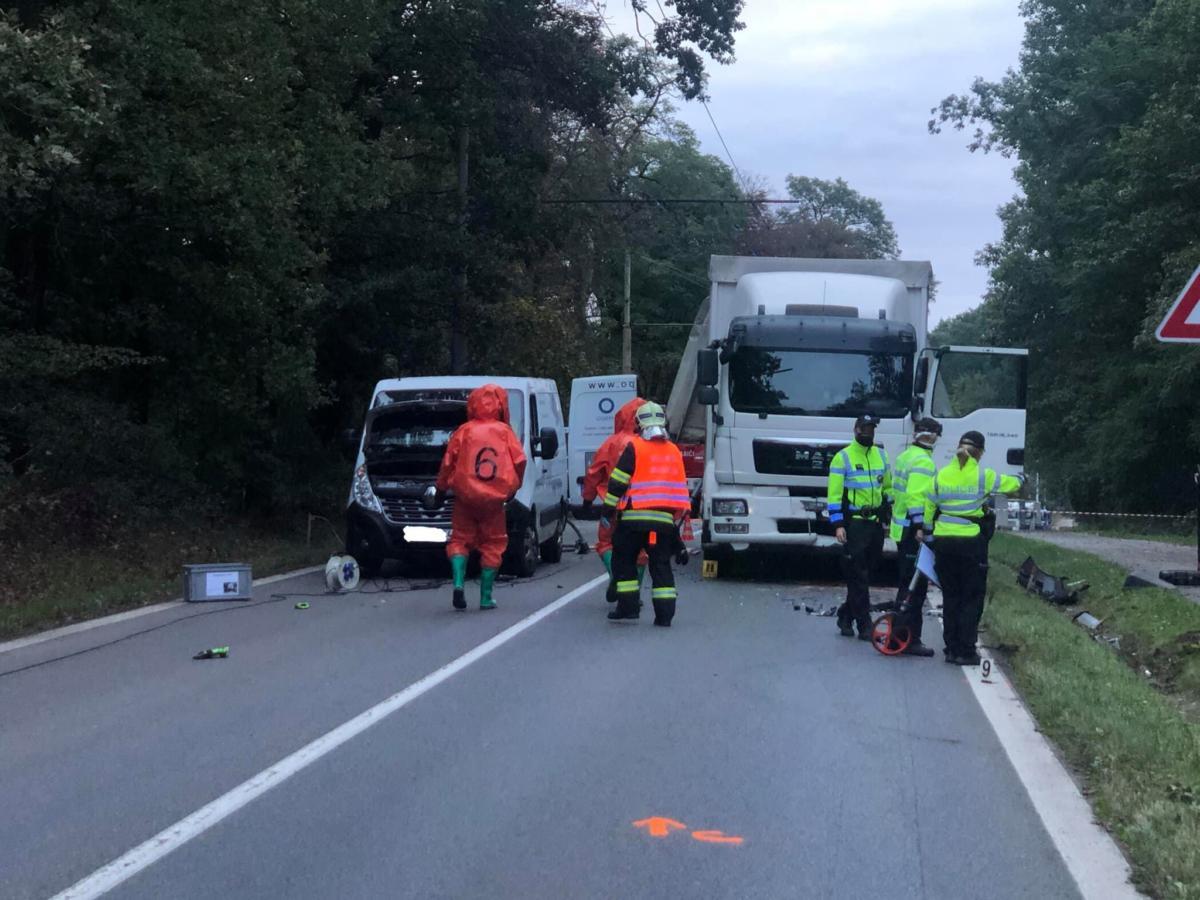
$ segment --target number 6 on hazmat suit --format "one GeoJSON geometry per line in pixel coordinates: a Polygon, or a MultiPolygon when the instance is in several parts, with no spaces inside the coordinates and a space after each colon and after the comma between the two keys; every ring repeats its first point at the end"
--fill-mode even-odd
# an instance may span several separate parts
{"type": "Polygon", "coordinates": [[[495,609],[492,592],[497,572],[508,543],[505,506],[521,486],[527,461],[521,446],[509,424],[507,391],[497,385],[489,384],[473,390],[468,399],[468,421],[454,432],[444,455],[436,484],[437,498],[441,498],[449,491],[453,491],[452,531],[447,547],[454,578],[453,606],[457,609],[466,609],[464,590],[468,557],[471,551],[478,550],[481,557],[481,609],[495,609]]]}

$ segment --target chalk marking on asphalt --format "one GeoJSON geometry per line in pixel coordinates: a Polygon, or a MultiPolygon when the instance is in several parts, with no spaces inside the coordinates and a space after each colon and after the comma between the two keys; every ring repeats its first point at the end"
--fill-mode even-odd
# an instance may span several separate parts
{"type": "Polygon", "coordinates": [[[89,900],[103,895],[225,819],[262,795],[365,731],[594,588],[608,581],[608,575],[601,575],[576,588],[433,672],[318,738],[172,825],[55,896],[52,900],[89,900]]]}
{"type": "MultiPolygon", "coordinates": [[[[186,602],[181,599],[178,599],[109,615],[62,627],[0,644],[0,654],[17,650],[49,641],[147,615],[184,606],[186,602]]],[[[312,566],[273,576],[252,580],[252,586],[256,587],[323,571],[325,566],[312,566]]]]}
{"type": "Polygon", "coordinates": [[[1084,898],[1101,897],[1111,900],[1145,897],[1129,883],[1131,868],[1113,839],[1095,820],[1094,813],[1046,739],[1036,728],[1034,720],[1007,676],[995,662],[995,658],[982,649],[980,655],[993,660],[989,682],[983,683],[981,673],[975,667],[964,667],[963,671],[974,695],[1005,751],[1043,824],[1084,898]]]}

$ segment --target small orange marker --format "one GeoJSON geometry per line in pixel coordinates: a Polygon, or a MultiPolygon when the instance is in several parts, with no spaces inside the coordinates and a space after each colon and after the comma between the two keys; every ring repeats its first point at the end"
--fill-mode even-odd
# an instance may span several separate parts
{"type": "Polygon", "coordinates": [[[727,836],[723,832],[716,830],[706,830],[692,832],[692,837],[699,841],[709,843],[741,845],[745,840],[739,836],[727,836]]]}
{"type": "Polygon", "coordinates": [[[669,818],[655,816],[633,822],[634,827],[647,829],[648,834],[652,837],[661,838],[667,837],[672,829],[681,830],[687,828],[684,824],[669,818]]]}

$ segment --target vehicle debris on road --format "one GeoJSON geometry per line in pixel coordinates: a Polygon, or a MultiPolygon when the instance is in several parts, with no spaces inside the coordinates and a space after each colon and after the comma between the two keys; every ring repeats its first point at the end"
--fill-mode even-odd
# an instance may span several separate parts
{"type": "Polygon", "coordinates": [[[228,657],[229,650],[228,646],[205,649],[192,656],[194,660],[216,659],[223,659],[228,657]]]}

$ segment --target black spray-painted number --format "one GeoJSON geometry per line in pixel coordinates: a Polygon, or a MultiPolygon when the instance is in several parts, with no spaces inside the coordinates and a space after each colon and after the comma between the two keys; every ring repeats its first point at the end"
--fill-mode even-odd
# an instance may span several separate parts
{"type": "Polygon", "coordinates": [[[498,466],[495,460],[498,456],[498,452],[495,448],[488,446],[480,449],[475,458],[474,465],[475,476],[481,481],[489,482],[497,476],[498,466]]]}

